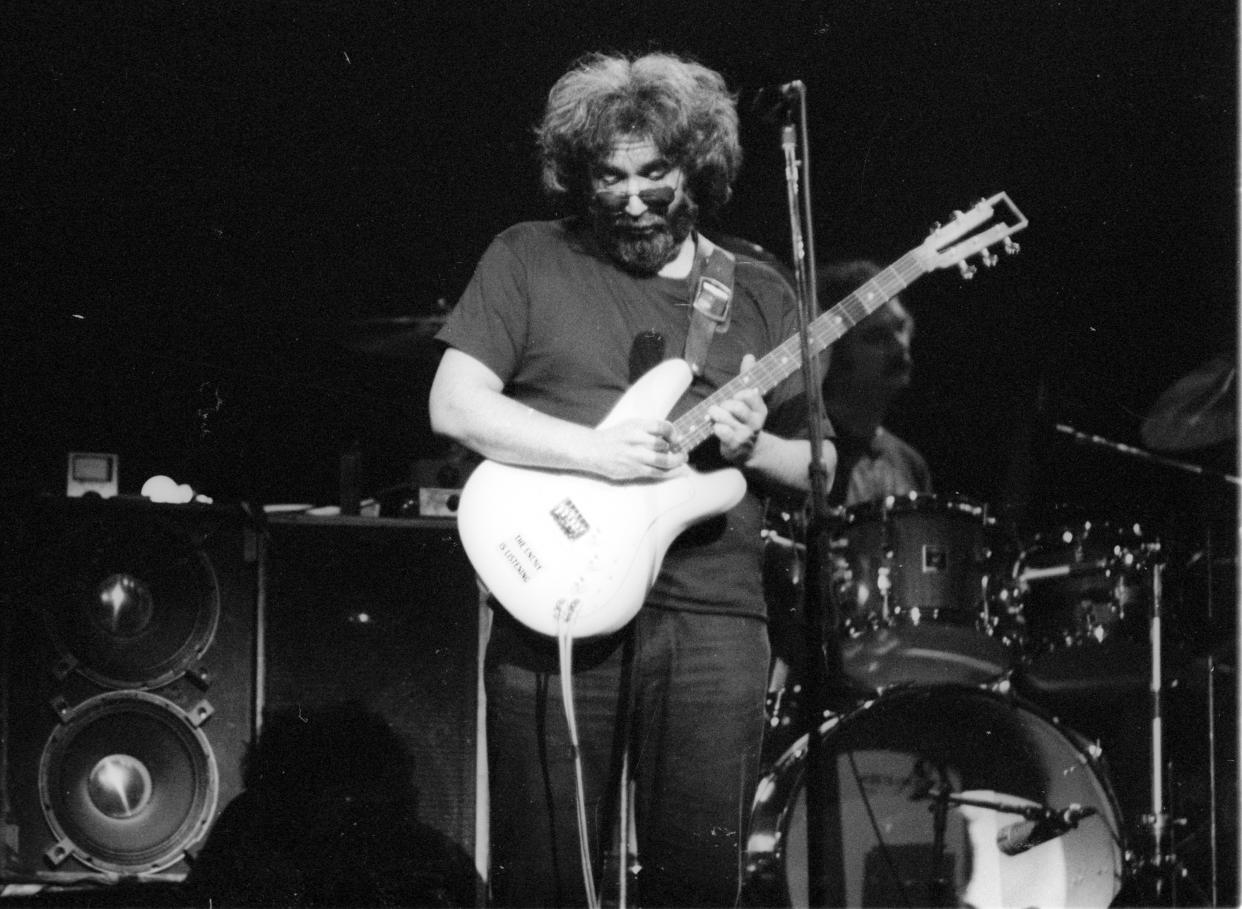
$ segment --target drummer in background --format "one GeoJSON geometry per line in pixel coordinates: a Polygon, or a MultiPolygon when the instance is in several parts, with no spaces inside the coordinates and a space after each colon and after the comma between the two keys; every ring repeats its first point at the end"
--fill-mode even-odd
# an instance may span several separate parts
{"type": "MultiPolygon", "coordinates": [[[[860,322],[831,347],[822,387],[825,408],[837,433],[838,467],[828,498],[828,505],[854,505],[894,495],[932,494],[932,478],[926,461],[917,450],[882,424],[895,398],[910,385],[912,370],[911,344],[914,331],[914,319],[896,296],[860,322]]],[[[874,277],[881,269],[868,259],[825,264],[818,269],[818,299],[826,309],[874,277]]]]}

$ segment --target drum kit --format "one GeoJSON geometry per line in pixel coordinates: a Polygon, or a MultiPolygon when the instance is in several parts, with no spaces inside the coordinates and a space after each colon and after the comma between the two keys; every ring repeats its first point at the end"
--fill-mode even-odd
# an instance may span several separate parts
{"type": "MultiPolygon", "coordinates": [[[[828,569],[836,632],[822,638],[840,651],[839,670],[851,699],[814,710],[805,705],[796,667],[771,687],[764,773],[753,806],[746,856],[746,899],[753,905],[812,906],[808,883],[808,779],[808,759],[825,761],[831,786],[822,864],[834,895],[829,906],[1016,906],[1217,905],[1216,763],[1210,762],[1211,867],[1196,881],[1179,853],[1190,823],[1175,815],[1162,709],[1177,680],[1169,670],[1164,611],[1169,550],[1138,522],[1093,517],[1062,507],[1036,528],[1021,531],[969,498],[909,494],[831,511],[828,569]],[[1116,743],[1092,726],[1112,722],[1139,757],[1137,774],[1118,782],[1116,743]]],[[[797,621],[796,597],[805,565],[797,514],[772,512],[765,529],[772,622],[797,621]]],[[[1230,439],[1234,424],[1219,421],[1195,441],[1230,439]]],[[[1208,697],[1206,730],[1214,759],[1216,707],[1208,697]]],[[[780,630],[774,627],[774,653],[779,653],[780,630]]]]}

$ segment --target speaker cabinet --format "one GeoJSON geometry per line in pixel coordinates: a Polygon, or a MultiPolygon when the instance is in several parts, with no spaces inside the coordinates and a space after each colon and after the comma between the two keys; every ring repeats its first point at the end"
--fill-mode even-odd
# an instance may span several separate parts
{"type": "MultiPolygon", "coordinates": [[[[270,775],[296,776],[355,803],[372,802],[380,813],[399,801],[415,806],[415,829],[376,835],[400,840],[393,854],[371,851],[375,861],[389,861],[425,874],[424,881],[407,883],[421,902],[432,900],[431,890],[444,890],[443,902],[470,906],[476,901],[476,833],[479,613],[477,585],[452,520],[353,517],[273,516],[266,539],[264,706],[260,743],[299,742],[296,752],[270,775]],[[403,767],[400,779],[390,771],[403,767]]],[[[400,876],[400,867],[358,869],[358,877],[400,876]]],[[[301,828],[320,825],[320,815],[302,818],[301,828]]]]}
{"type": "Polygon", "coordinates": [[[130,878],[182,879],[221,809],[242,789],[242,760],[253,733],[257,704],[254,680],[258,594],[258,544],[253,525],[242,509],[194,505],[159,506],[140,499],[40,499],[12,510],[5,528],[2,669],[0,676],[0,768],[3,772],[3,846],[0,875],[4,880],[51,883],[130,878]]]}

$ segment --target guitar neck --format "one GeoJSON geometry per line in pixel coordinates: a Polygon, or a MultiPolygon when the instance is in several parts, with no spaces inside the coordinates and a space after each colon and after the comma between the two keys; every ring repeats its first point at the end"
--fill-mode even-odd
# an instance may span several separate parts
{"type": "MultiPolygon", "coordinates": [[[[886,302],[928,271],[915,252],[911,251],[865,283],[808,325],[809,348],[812,355],[820,353],[886,302]]],[[[712,435],[712,421],[706,416],[709,409],[747,388],[754,388],[765,394],[802,366],[801,340],[797,334],[787,339],[757,362],[752,369],[732,379],[675,421],[674,428],[684,450],[692,450],[712,435]]]]}

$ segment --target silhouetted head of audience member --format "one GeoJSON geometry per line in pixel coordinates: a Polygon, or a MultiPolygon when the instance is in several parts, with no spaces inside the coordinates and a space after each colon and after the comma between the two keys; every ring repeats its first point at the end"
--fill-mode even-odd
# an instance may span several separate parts
{"type": "Polygon", "coordinates": [[[262,732],[244,759],[245,791],[224,808],[182,888],[193,905],[230,906],[470,906],[475,902],[475,874],[471,856],[441,833],[417,819],[418,794],[414,787],[414,759],[409,749],[384,718],[348,702],[316,710],[289,707],[266,715],[262,732]]]}

